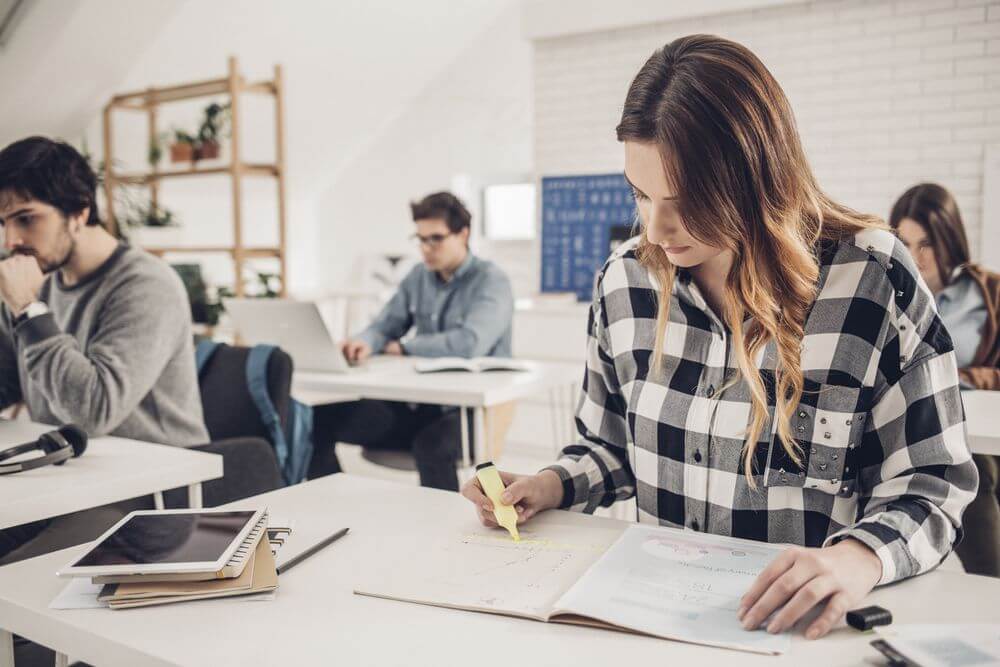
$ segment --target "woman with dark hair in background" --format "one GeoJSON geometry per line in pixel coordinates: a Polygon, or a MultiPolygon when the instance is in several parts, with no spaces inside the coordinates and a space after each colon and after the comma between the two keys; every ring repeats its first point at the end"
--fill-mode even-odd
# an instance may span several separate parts
{"type": "MultiPolygon", "coordinates": [[[[951,335],[963,384],[977,389],[1000,390],[1000,275],[990,272],[971,262],[967,239],[958,206],[953,196],[940,185],[927,183],[913,186],[902,195],[892,208],[890,223],[915,259],[921,275],[935,297],[940,317],[951,335]]],[[[998,497],[998,478],[1000,474],[1000,458],[989,455],[973,455],[980,474],[980,484],[977,496],[964,515],[965,540],[955,549],[968,572],[1000,577],[1000,501],[998,497]]]]}

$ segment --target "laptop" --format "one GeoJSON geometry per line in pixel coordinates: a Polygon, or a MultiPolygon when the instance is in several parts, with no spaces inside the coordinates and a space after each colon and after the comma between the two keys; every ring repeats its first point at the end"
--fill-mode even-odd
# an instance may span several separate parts
{"type": "Polygon", "coordinates": [[[291,356],[297,370],[306,371],[347,373],[359,370],[348,363],[323,320],[317,305],[313,302],[304,302],[282,299],[260,298],[232,298],[223,300],[223,304],[244,344],[250,345],[263,344],[277,345],[291,356]]]}

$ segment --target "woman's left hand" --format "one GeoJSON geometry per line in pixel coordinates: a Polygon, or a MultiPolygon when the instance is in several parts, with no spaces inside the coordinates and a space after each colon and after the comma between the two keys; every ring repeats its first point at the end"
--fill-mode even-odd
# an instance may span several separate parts
{"type": "Polygon", "coordinates": [[[843,618],[847,611],[856,607],[880,580],[882,572],[881,561],[872,550],[859,541],[848,538],[826,548],[792,547],[782,553],[764,569],[742,599],[738,615],[745,629],[754,630],[776,610],[784,606],[771,620],[766,629],[771,633],[779,633],[791,627],[816,605],[826,602],[825,610],[808,627],[805,634],[808,639],[816,639],[824,635],[843,618]]]}

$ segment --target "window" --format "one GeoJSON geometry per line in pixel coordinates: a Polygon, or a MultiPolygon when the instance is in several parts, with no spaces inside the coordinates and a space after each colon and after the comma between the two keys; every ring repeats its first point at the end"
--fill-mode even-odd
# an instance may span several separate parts
{"type": "Polygon", "coordinates": [[[536,213],[535,194],[535,185],[531,183],[518,183],[516,184],[502,184],[486,186],[483,190],[485,235],[489,240],[530,240],[535,238],[535,217],[536,213]]]}

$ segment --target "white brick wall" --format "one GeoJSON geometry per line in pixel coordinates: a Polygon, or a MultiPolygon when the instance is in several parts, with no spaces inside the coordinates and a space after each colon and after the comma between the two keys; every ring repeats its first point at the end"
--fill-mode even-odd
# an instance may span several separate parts
{"type": "Polygon", "coordinates": [[[539,175],[612,171],[623,168],[622,149],[613,136],[627,88],[636,72],[653,50],[678,36],[704,31],[736,40],[751,48],[775,75],[791,101],[807,152],[820,183],[831,195],[856,208],[886,217],[895,198],[908,186],[923,180],[934,180],[951,189],[959,200],[975,256],[979,255],[984,147],[988,143],[1000,143],[1000,1],[964,0],[836,1],[821,1],[535,41],[534,58],[535,130],[535,168],[539,175]]]}

